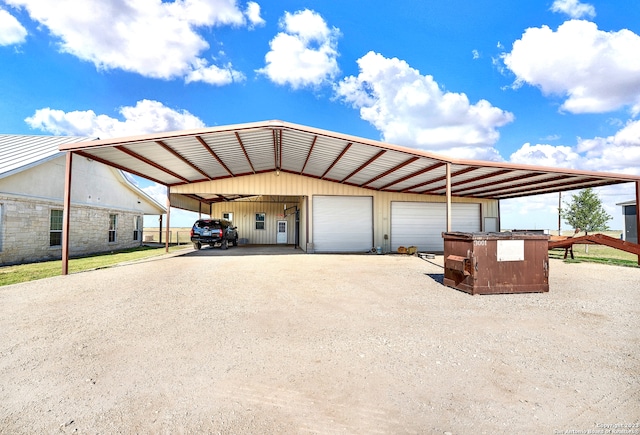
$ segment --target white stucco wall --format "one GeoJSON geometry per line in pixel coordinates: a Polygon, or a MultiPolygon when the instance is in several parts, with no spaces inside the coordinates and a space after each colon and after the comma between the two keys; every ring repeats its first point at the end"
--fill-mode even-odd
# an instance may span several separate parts
{"type": "MultiPolygon", "coordinates": [[[[146,214],[161,214],[160,210],[144,196],[132,189],[122,178],[116,169],[104,165],[81,156],[74,156],[72,167],[72,184],[71,195],[73,203],[83,205],[105,207],[113,207],[124,210],[146,214]]],[[[62,156],[32,168],[7,177],[0,179],[0,192],[47,200],[62,200],[64,193],[64,182],[66,170],[66,157],[62,156]]]]}

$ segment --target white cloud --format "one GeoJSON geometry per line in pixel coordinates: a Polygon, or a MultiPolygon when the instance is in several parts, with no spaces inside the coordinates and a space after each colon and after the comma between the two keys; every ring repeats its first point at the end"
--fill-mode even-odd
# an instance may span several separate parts
{"type": "Polygon", "coordinates": [[[528,164],[551,167],[559,167],[606,172],[640,175],[640,120],[632,120],[612,136],[604,137],[597,137],[589,139],[577,138],[575,146],[540,144],[532,145],[527,143],[511,155],[509,160],[514,163],[528,164]]]}
{"type": "Polygon", "coordinates": [[[526,83],[540,88],[544,94],[556,94],[566,98],[560,109],[575,113],[599,113],[616,110],[629,105],[635,115],[640,111],[640,36],[626,29],[615,32],[605,32],[598,29],[596,24],[587,21],[573,20],[562,23],[556,32],[545,26],[527,29],[520,39],[514,42],[511,52],[503,55],[504,64],[516,75],[515,87],[526,83]]]}
{"type": "Polygon", "coordinates": [[[630,121],[620,130],[614,135],[607,137],[598,137],[591,139],[579,139],[575,150],[585,156],[584,169],[640,175],[640,121],[630,121]]]}
{"type": "MultiPolygon", "coordinates": [[[[120,69],[153,78],[170,79],[187,76],[202,65],[201,53],[209,48],[207,41],[198,33],[198,29],[226,25],[240,26],[245,24],[245,17],[236,5],[235,0],[185,0],[170,2],[151,0],[128,2],[120,0],[84,0],[80,2],[75,0],[4,0],[7,4],[27,10],[32,19],[47,27],[53,36],[59,38],[59,51],[71,54],[83,60],[92,62],[99,70],[120,69]]],[[[208,74],[201,74],[205,79],[208,74]]]]}
{"type": "Polygon", "coordinates": [[[119,112],[125,120],[120,120],[103,114],[98,116],[93,110],[66,112],[49,108],[37,109],[33,116],[24,119],[30,127],[58,135],[73,135],[98,137],[104,139],[112,137],[127,136],[149,133],[199,128],[204,127],[204,123],[198,118],[187,111],[179,111],[166,107],[160,102],[149,100],[141,100],[134,106],[128,106],[120,108],[119,112]]]}
{"type": "Polygon", "coordinates": [[[556,146],[545,144],[539,144],[533,145],[526,143],[519,149],[510,156],[510,161],[514,163],[528,164],[541,166],[554,167],[574,168],[578,166],[580,155],[570,147],[566,146],[556,146]]]}
{"type": "MultiPolygon", "coordinates": [[[[574,146],[554,146],[546,144],[525,144],[510,156],[510,162],[551,167],[557,167],[634,175],[640,176],[640,120],[631,120],[612,136],[587,139],[578,138],[574,146]]],[[[547,194],[501,201],[501,211],[503,218],[503,228],[538,228],[557,229],[557,208],[558,194],[547,194]],[[546,209],[546,213],[540,213],[546,209]]],[[[633,198],[635,189],[633,183],[597,188],[596,192],[600,195],[604,207],[613,218],[609,225],[612,229],[621,229],[623,224],[620,217],[621,209],[616,204],[633,198]]],[[[563,198],[568,199],[572,192],[562,193],[563,198]]],[[[565,222],[563,228],[568,229],[565,222]]]]}
{"type": "Polygon", "coordinates": [[[585,17],[593,18],[596,14],[595,9],[592,4],[581,3],[577,0],[555,0],[550,9],[552,11],[558,13],[563,13],[574,19],[585,17]]]}
{"type": "Polygon", "coordinates": [[[256,72],[266,75],[272,81],[280,85],[288,85],[295,89],[311,86],[318,86],[330,80],[334,79],[339,72],[337,61],[337,40],[339,36],[339,30],[335,28],[329,28],[324,19],[316,12],[307,9],[293,13],[286,12],[284,17],[280,22],[280,26],[283,31],[277,34],[270,43],[270,50],[265,56],[266,66],[256,72]]]}
{"type": "Polygon", "coordinates": [[[185,78],[185,83],[196,82],[204,82],[213,85],[219,86],[229,84],[233,82],[237,82],[244,81],[246,77],[240,72],[233,70],[232,66],[230,63],[221,68],[215,65],[209,65],[204,59],[199,59],[194,65],[193,70],[188,73],[185,78]]]}
{"type": "MultiPolygon", "coordinates": [[[[557,230],[558,202],[558,193],[553,193],[511,199],[501,200],[500,204],[501,226],[503,230],[524,229],[553,229],[557,230]]],[[[568,229],[565,224],[564,229],[568,229]]]]}
{"type": "Polygon", "coordinates": [[[265,24],[265,20],[260,16],[261,9],[259,4],[255,2],[251,1],[247,3],[247,7],[245,11],[245,14],[250,24],[250,29],[258,26],[262,26],[265,24]]]}
{"type": "Polygon", "coordinates": [[[26,30],[15,17],[5,10],[0,7],[0,46],[4,46],[18,44],[22,43],[26,40],[27,32],[26,30]]]}
{"type": "Polygon", "coordinates": [[[497,160],[502,160],[492,145],[500,138],[497,128],[513,121],[513,114],[492,106],[487,100],[482,100],[472,105],[464,93],[444,92],[431,76],[424,76],[403,61],[396,58],[388,59],[377,53],[370,52],[358,60],[360,72],[357,77],[351,76],[344,79],[336,86],[336,95],[359,110],[361,118],[369,122],[381,132],[383,140],[400,145],[435,151],[458,157],[497,160]]]}

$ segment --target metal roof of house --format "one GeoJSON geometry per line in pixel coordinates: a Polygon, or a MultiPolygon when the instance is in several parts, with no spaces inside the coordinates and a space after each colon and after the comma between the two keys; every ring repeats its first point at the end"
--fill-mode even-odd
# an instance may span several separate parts
{"type": "MultiPolygon", "coordinates": [[[[415,149],[280,121],[261,122],[77,143],[60,144],[60,151],[71,151],[167,186],[173,186],[269,172],[280,171],[378,191],[439,195],[446,195],[446,171],[449,164],[451,172],[451,192],[453,196],[501,199],[639,181],[640,177],[627,175],[494,162],[455,159],[415,149]]],[[[220,193],[200,200],[207,202],[229,200],[220,193]]]]}
{"type": "Polygon", "coordinates": [[[617,206],[632,206],[636,205],[636,201],[634,200],[630,200],[628,201],[623,202],[619,203],[616,203],[617,206]]]}
{"type": "Polygon", "coordinates": [[[93,138],[87,137],[55,136],[21,135],[16,135],[0,134],[0,178],[2,178],[27,169],[60,156],[64,154],[59,149],[60,146],[65,144],[83,142],[93,140],[93,138]]]}
{"type": "MultiPolygon", "coordinates": [[[[12,135],[4,134],[0,134],[0,179],[7,177],[65,155],[65,151],[60,151],[60,147],[64,145],[83,143],[95,140],[91,137],[69,136],[12,135]]],[[[161,204],[134,184],[120,171],[115,171],[121,176],[123,181],[160,210],[166,213],[166,207],[161,204]]]]}

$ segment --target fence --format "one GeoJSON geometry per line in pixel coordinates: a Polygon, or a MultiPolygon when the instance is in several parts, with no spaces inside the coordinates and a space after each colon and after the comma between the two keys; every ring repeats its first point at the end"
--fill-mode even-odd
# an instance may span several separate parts
{"type": "MultiPolygon", "coordinates": [[[[190,230],[169,230],[169,243],[172,244],[178,245],[191,243],[190,238],[190,230]]],[[[162,230],[162,234],[160,237],[160,233],[157,229],[155,230],[143,230],[143,243],[166,243],[166,230],[162,230]]]]}

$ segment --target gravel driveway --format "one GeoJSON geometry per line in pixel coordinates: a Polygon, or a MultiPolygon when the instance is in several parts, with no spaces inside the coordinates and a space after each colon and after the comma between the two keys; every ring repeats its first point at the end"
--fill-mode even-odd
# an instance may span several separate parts
{"type": "Polygon", "coordinates": [[[640,269],[588,264],[568,264],[551,259],[550,293],[536,294],[473,296],[442,286],[442,256],[430,262],[415,257],[386,255],[207,255],[186,250],[186,254],[0,288],[0,433],[259,433],[358,434],[362,433],[479,434],[640,433],[640,269]]]}

